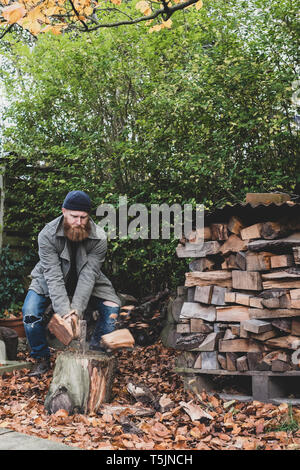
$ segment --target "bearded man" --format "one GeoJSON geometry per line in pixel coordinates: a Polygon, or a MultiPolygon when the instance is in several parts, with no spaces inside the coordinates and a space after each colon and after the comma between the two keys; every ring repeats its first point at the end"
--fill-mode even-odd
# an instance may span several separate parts
{"type": "Polygon", "coordinates": [[[28,342],[31,349],[31,355],[36,361],[30,376],[40,375],[48,371],[50,367],[50,352],[46,337],[46,327],[43,315],[50,302],[54,312],[62,317],[67,318],[75,314],[77,319],[82,318],[87,305],[100,313],[90,343],[89,349],[102,351],[99,344],[102,335],[112,332],[115,328],[120,308],[121,302],[108,278],[102,273],[101,268],[104,261],[107,249],[107,241],[105,231],[93,222],[89,215],[91,208],[91,202],[89,197],[85,192],[76,190],[68,193],[62,206],[62,215],[48,223],[38,235],[39,261],[30,274],[32,279],[22,310],[24,326],[28,342]]]}

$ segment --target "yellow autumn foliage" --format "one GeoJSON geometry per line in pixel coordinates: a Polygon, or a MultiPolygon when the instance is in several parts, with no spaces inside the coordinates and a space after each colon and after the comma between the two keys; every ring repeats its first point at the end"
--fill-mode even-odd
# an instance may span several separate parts
{"type": "MultiPolygon", "coordinates": [[[[71,3],[65,0],[19,0],[12,3],[8,4],[10,0],[2,0],[2,10],[0,9],[0,16],[5,19],[0,23],[2,26],[8,25],[17,24],[28,30],[36,36],[40,33],[50,31],[57,35],[70,24],[75,24],[80,22],[84,22],[88,25],[95,8],[106,8],[108,2],[118,6],[122,4],[122,0],[106,0],[100,3],[96,0],[73,0],[71,3]],[[58,15],[60,18],[60,23],[58,23],[58,15]]],[[[135,9],[139,11],[146,17],[158,10],[152,10],[151,2],[146,0],[140,0],[135,4],[135,9]]],[[[166,22],[162,20],[150,28],[149,32],[159,31],[164,28],[170,29],[173,21],[169,18],[166,22]]],[[[202,0],[195,0],[194,4],[185,7],[188,8],[194,5],[198,11],[203,5],[202,0]]],[[[176,4],[182,3],[186,0],[169,0],[167,6],[170,8],[176,4]]],[[[160,13],[163,12],[163,5],[161,0],[151,0],[156,3],[160,13]]],[[[143,21],[142,17],[137,21],[143,21]]]]}

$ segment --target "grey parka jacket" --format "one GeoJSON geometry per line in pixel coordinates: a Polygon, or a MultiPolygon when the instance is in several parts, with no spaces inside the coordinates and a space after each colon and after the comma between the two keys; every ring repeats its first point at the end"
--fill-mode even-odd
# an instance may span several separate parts
{"type": "Polygon", "coordinates": [[[102,273],[101,268],[104,261],[107,249],[107,238],[104,230],[97,225],[90,218],[91,228],[91,232],[87,239],[79,243],[76,255],[76,266],[78,278],[77,286],[71,304],[66,291],[65,284],[67,279],[69,270],[71,265],[67,239],[64,235],[63,224],[63,214],[47,224],[41,231],[38,236],[39,256],[40,260],[31,272],[32,281],[29,288],[42,295],[50,297],[54,312],[63,315],[67,314],[70,310],[76,309],[81,317],[92,295],[107,300],[115,302],[120,306],[121,302],[108,278],[102,273]]]}

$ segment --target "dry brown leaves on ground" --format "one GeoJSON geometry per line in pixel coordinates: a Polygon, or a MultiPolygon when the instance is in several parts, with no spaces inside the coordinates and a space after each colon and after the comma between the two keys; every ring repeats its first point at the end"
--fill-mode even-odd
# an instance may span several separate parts
{"type": "Polygon", "coordinates": [[[210,396],[203,392],[197,396],[184,390],[181,378],[172,371],[177,352],[164,348],[160,342],[147,347],[137,347],[132,351],[122,351],[117,353],[118,369],[113,388],[113,399],[111,404],[102,406],[100,414],[82,415],[78,414],[69,416],[65,410],[59,410],[55,415],[48,415],[44,409],[44,401],[52,376],[52,370],[40,379],[26,376],[27,370],[16,371],[4,374],[0,379],[0,428],[7,428],[41,438],[54,440],[72,446],[89,450],[101,449],[114,450],[126,449],[133,450],[208,450],[212,449],[229,450],[267,450],[300,449],[300,432],[297,428],[297,423],[300,419],[300,407],[290,408],[287,404],[275,405],[257,402],[243,403],[233,400],[226,403],[216,395],[210,396]],[[158,399],[164,395],[164,401],[169,398],[167,411],[161,412],[158,407],[149,416],[149,407],[137,402],[128,392],[127,387],[128,382],[135,382],[149,388],[154,396],[158,399]]]}

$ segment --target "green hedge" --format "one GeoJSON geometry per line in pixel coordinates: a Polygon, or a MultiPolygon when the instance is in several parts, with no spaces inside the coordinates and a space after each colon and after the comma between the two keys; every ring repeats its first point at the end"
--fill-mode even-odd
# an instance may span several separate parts
{"type": "MultiPolygon", "coordinates": [[[[17,65],[17,73],[11,73],[11,68],[3,69],[2,76],[12,100],[6,115],[9,123],[3,136],[6,166],[6,194],[5,229],[27,232],[35,251],[37,234],[44,224],[59,215],[62,202],[67,192],[74,189],[87,190],[93,201],[93,216],[97,206],[103,202],[117,204],[120,195],[128,195],[128,205],[137,202],[145,204],[203,203],[206,209],[244,200],[246,192],[279,190],[291,193],[300,193],[299,132],[294,123],[295,109],[292,102],[292,84],[296,79],[297,47],[297,5],[287,0],[279,2],[274,0],[226,1],[205,2],[200,12],[189,11],[175,16],[172,30],[149,34],[144,26],[113,29],[80,36],[42,37],[33,48],[20,43],[13,44],[5,59],[17,65]],[[36,169],[41,161],[44,169],[36,169]]],[[[140,296],[167,286],[172,288],[183,283],[187,262],[175,258],[176,241],[155,240],[151,241],[111,240],[104,270],[119,291],[125,291],[140,296]]]]}

